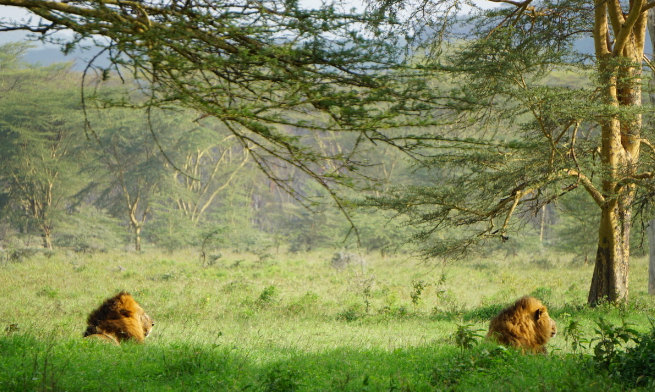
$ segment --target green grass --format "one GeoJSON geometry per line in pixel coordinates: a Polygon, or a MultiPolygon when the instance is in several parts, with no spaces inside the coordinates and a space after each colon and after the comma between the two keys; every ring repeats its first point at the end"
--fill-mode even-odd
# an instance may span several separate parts
{"type": "Polygon", "coordinates": [[[574,353],[562,333],[550,341],[550,355],[521,355],[484,342],[468,350],[458,347],[453,336],[460,325],[485,334],[489,319],[503,307],[524,294],[534,294],[546,302],[561,331],[572,321],[579,322],[582,335],[591,340],[599,316],[619,325],[622,319],[634,323],[637,330],[647,332],[655,303],[646,293],[647,266],[645,258],[632,260],[631,301],[625,307],[602,306],[592,310],[584,305],[592,268],[565,256],[528,255],[470,260],[446,265],[428,265],[409,258],[365,257],[368,263],[337,271],[330,267],[331,253],[279,254],[264,262],[249,254],[226,254],[214,265],[203,268],[195,252],[86,254],[61,252],[49,256],[37,254],[21,262],[0,262],[0,390],[113,391],[209,390],[308,391],[563,390],[626,390],[619,380],[593,364],[591,348],[574,353]],[[157,323],[145,345],[127,344],[117,347],[81,338],[87,314],[108,297],[121,290],[130,291],[157,323]]]}

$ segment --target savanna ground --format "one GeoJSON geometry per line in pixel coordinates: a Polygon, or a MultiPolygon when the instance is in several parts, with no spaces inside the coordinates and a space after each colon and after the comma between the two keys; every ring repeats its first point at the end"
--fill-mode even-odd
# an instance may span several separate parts
{"type": "Polygon", "coordinates": [[[647,293],[647,259],[634,258],[631,265],[631,302],[620,307],[606,305],[591,309],[584,305],[593,267],[576,257],[533,254],[507,257],[503,254],[444,265],[423,263],[409,257],[365,256],[365,265],[356,262],[339,271],[331,266],[332,253],[276,254],[263,260],[250,254],[225,254],[214,262],[202,264],[197,252],[85,254],[60,251],[50,254],[38,254],[10,260],[6,253],[0,265],[0,390],[105,391],[427,391],[450,390],[477,391],[584,391],[625,390],[635,387],[651,390],[655,364],[633,378],[623,376],[609,360],[604,365],[599,359],[611,359],[612,353],[592,350],[602,339],[619,344],[607,344],[602,347],[622,351],[635,342],[623,343],[617,329],[606,329],[604,338],[596,332],[600,317],[617,327],[627,320],[637,332],[648,333],[655,302],[647,293]],[[490,318],[502,308],[524,294],[533,294],[547,303],[561,333],[550,341],[548,355],[523,355],[482,341],[490,318]],[[120,347],[82,338],[87,314],[108,297],[127,289],[157,322],[145,345],[124,344],[120,347]],[[573,321],[578,323],[577,333],[565,336],[564,331],[573,321]],[[574,347],[575,336],[586,348],[574,347]]]}

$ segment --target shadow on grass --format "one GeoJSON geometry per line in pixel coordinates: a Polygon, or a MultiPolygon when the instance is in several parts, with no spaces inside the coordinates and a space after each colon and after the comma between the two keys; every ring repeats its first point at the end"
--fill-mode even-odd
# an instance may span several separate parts
{"type": "Polygon", "coordinates": [[[439,347],[435,346],[390,351],[380,350],[353,350],[348,348],[328,350],[319,354],[267,348],[260,351],[245,351],[239,348],[216,345],[190,345],[182,342],[168,346],[125,344],[117,347],[85,339],[51,342],[44,342],[29,336],[15,335],[0,338],[0,391],[30,391],[34,390],[137,391],[194,390],[223,391],[294,391],[307,390],[380,391],[411,385],[430,389],[430,375],[436,363],[454,355],[457,351],[452,347],[439,347]]]}
{"type": "Polygon", "coordinates": [[[461,350],[451,345],[433,345],[391,350],[374,349],[358,350],[345,347],[310,353],[271,347],[248,351],[235,347],[225,347],[221,345],[176,343],[168,346],[127,344],[118,347],[83,339],[44,342],[29,336],[15,335],[0,338],[0,391],[165,391],[169,390],[218,391],[406,391],[460,390],[491,390],[487,386],[494,386],[495,390],[520,391],[539,385],[548,390],[562,390],[583,385],[597,385],[602,376],[589,369],[583,358],[534,355],[523,355],[486,343],[469,350],[461,350]]]}

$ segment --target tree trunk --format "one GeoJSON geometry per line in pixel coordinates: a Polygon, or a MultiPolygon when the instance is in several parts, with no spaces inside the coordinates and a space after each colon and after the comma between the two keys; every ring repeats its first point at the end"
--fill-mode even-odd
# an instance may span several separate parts
{"type": "Polygon", "coordinates": [[[648,284],[648,291],[650,295],[655,295],[655,219],[649,222],[649,225],[647,230],[649,247],[649,267],[648,272],[649,277],[648,284]]]}
{"type": "MultiPolygon", "coordinates": [[[[649,258],[649,272],[648,291],[650,295],[655,295],[655,219],[652,219],[649,223],[648,228],[649,258]]],[[[651,39],[652,53],[655,53],[655,12],[650,11],[648,14],[647,21],[648,31],[651,39]]],[[[651,91],[655,91],[655,79],[651,78],[649,81],[649,86],[651,91]]],[[[651,105],[655,105],[655,94],[651,92],[650,97],[651,105]]],[[[655,58],[655,56],[651,56],[651,63],[655,58]]],[[[650,122],[653,122],[652,116],[651,118],[650,122]]]]}
{"type": "Polygon", "coordinates": [[[44,224],[42,227],[42,233],[43,247],[46,249],[53,249],[52,243],[51,240],[51,229],[48,224],[44,224]]]}
{"type": "Polygon", "coordinates": [[[133,203],[130,202],[129,192],[128,194],[125,187],[124,188],[128,209],[130,224],[134,231],[134,235],[135,251],[141,251],[141,242],[140,233],[147,216],[150,207],[146,207],[142,215],[142,220],[137,219],[137,214],[139,199],[138,195],[135,199],[133,203]]]}
{"type": "Polygon", "coordinates": [[[545,226],[546,206],[547,205],[543,205],[541,208],[540,230],[539,238],[540,242],[540,245],[543,247],[544,236],[545,226]]]}
{"type": "Polygon", "coordinates": [[[602,209],[601,221],[599,231],[599,240],[594,271],[588,299],[588,303],[594,305],[604,301],[615,302],[625,301],[628,296],[629,250],[630,209],[623,209],[618,202],[612,200],[606,208],[602,209]]]}
{"type": "Polygon", "coordinates": [[[134,228],[134,232],[135,238],[134,236],[135,246],[135,251],[139,252],[140,250],[141,252],[141,240],[140,235],[141,227],[139,226],[133,226],[134,228]]]}
{"type": "Polygon", "coordinates": [[[600,91],[601,103],[607,107],[616,109],[616,113],[600,119],[601,131],[601,141],[600,156],[603,172],[601,195],[595,198],[601,210],[597,256],[588,299],[589,304],[594,305],[603,301],[618,302],[628,299],[629,243],[632,209],[631,204],[634,198],[637,167],[640,151],[642,119],[640,113],[622,110],[641,106],[642,95],[640,85],[643,54],[646,30],[646,12],[642,11],[643,1],[630,2],[630,12],[626,14],[618,13],[617,4],[597,0],[595,10],[594,39],[597,64],[602,83],[600,91]],[[613,31],[614,41],[610,40],[610,31],[613,31]],[[607,17],[612,19],[611,25],[607,17]]]}
{"type": "MultiPolygon", "coordinates": [[[[638,135],[640,127],[632,123],[620,122],[617,117],[609,119],[601,125],[601,160],[605,173],[602,183],[602,200],[599,204],[601,216],[595,266],[588,298],[588,304],[593,305],[606,301],[614,303],[627,300],[628,293],[629,236],[631,221],[631,203],[634,192],[634,186],[627,184],[621,184],[621,180],[632,172],[633,162],[627,144],[626,130],[630,130],[632,125],[638,135]]],[[[608,106],[620,107],[625,97],[619,97],[618,75],[622,68],[610,65],[605,68],[601,65],[601,71],[608,75],[605,92],[608,106]]],[[[638,158],[639,150],[635,151],[635,158],[638,158]]]]}

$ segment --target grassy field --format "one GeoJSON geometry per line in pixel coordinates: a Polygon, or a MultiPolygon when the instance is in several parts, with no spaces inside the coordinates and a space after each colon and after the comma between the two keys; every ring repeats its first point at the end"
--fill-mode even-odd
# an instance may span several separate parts
{"type": "Polygon", "coordinates": [[[590,310],[584,304],[593,267],[571,257],[542,255],[500,256],[432,266],[410,258],[365,256],[365,263],[353,263],[341,271],[331,267],[332,253],[276,254],[263,261],[250,254],[225,254],[212,265],[202,265],[197,252],[86,254],[60,252],[49,255],[38,254],[18,261],[3,260],[0,265],[0,391],[46,390],[59,391],[162,391],[166,390],[249,391],[412,391],[467,390],[483,391],[626,390],[638,384],[646,391],[654,385],[627,382],[616,372],[598,365],[592,349],[599,340],[597,320],[602,317],[618,327],[625,319],[639,332],[649,332],[655,301],[647,295],[647,259],[635,258],[631,266],[631,302],[622,307],[602,306],[590,310]],[[524,294],[533,294],[548,304],[551,315],[558,323],[560,333],[549,344],[550,355],[525,355],[499,348],[473,335],[485,335],[489,319],[502,308],[524,294]],[[117,347],[81,338],[88,313],[119,290],[130,291],[157,323],[145,345],[127,344],[117,347]],[[595,341],[584,349],[574,349],[562,331],[573,322],[578,322],[578,338],[595,341]]]}

